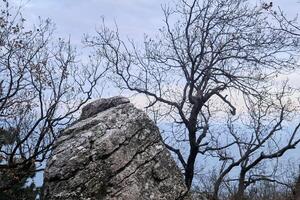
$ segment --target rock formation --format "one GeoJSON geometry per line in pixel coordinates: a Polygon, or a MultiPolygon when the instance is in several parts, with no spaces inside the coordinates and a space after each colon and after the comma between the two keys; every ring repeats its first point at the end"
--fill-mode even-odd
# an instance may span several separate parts
{"type": "Polygon", "coordinates": [[[84,107],[80,120],[65,130],[55,142],[51,157],[47,163],[44,180],[45,186],[43,197],[48,200],[124,200],[165,200],[190,199],[185,195],[186,188],[180,171],[163,144],[158,129],[145,113],[137,109],[130,103],[128,99],[121,97],[106,99],[100,99],[84,107]]]}

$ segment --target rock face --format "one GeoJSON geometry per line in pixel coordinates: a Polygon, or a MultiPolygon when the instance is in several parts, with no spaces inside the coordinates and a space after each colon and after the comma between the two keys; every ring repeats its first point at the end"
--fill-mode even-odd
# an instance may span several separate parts
{"type": "Polygon", "coordinates": [[[54,144],[54,149],[46,167],[44,180],[45,186],[43,198],[49,200],[118,200],[165,200],[190,199],[185,195],[186,189],[182,175],[163,144],[158,129],[150,119],[141,111],[137,109],[130,103],[128,99],[121,97],[116,97],[109,99],[100,99],[84,107],[81,120],[74,124],[63,132],[54,144]]]}
{"type": "Polygon", "coordinates": [[[128,99],[124,97],[111,97],[113,98],[105,99],[100,99],[93,102],[83,107],[81,117],[80,115],[80,120],[85,119],[89,117],[92,117],[98,113],[99,113],[110,108],[115,107],[121,104],[130,103],[129,99],[128,99]]]}

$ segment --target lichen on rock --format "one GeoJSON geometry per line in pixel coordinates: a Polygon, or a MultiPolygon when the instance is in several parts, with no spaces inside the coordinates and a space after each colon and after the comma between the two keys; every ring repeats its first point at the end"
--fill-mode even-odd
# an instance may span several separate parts
{"type": "Polygon", "coordinates": [[[83,108],[81,119],[70,127],[65,130],[55,142],[53,151],[50,159],[48,160],[44,178],[45,186],[43,197],[48,200],[56,200],[60,199],[69,200],[74,199],[89,200],[163,200],[190,199],[185,195],[187,190],[184,183],[182,175],[176,164],[162,142],[159,130],[146,114],[132,105],[129,100],[123,97],[115,97],[108,99],[102,99],[95,101],[83,108]]]}

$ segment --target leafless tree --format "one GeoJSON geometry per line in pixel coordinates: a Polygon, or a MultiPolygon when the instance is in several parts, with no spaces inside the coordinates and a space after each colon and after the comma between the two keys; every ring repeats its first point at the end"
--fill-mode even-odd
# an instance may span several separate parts
{"type": "Polygon", "coordinates": [[[8,1],[1,1],[0,26],[0,191],[4,191],[28,177],[38,170],[43,170],[39,167],[48,156],[54,140],[59,133],[61,129],[73,121],[76,113],[85,102],[91,97],[97,82],[103,74],[100,67],[95,63],[88,67],[81,67],[76,58],[76,50],[71,46],[70,41],[66,41],[60,38],[54,38],[53,34],[53,26],[50,20],[42,20],[39,25],[29,28],[21,14],[19,9],[15,9],[9,5],[8,1]]]}
{"type": "MultiPolygon", "coordinates": [[[[237,166],[235,171],[226,177],[219,189],[218,199],[223,200],[243,199],[246,200],[292,200],[297,192],[297,177],[299,170],[296,164],[298,160],[285,159],[281,163],[280,160],[276,161],[270,160],[271,161],[266,160],[262,162],[248,173],[245,180],[245,184],[252,178],[256,180],[248,183],[244,193],[241,197],[237,197],[236,192],[237,194],[239,183],[239,173],[241,167],[237,166]]],[[[213,199],[214,186],[219,176],[218,170],[221,165],[216,164],[214,169],[202,171],[202,174],[196,175],[195,180],[196,187],[194,187],[191,191],[194,197],[194,199],[209,200],[213,199]]]]}
{"type": "Polygon", "coordinates": [[[221,167],[214,185],[213,199],[218,199],[220,189],[222,184],[230,182],[237,183],[237,188],[232,195],[234,200],[246,200],[246,189],[252,185],[262,181],[284,185],[291,188],[291,184],[286,183],[276,177],[276,169],[277,159],[284,155],[288,150],[295,149],[300,140],[299,129],[300,125],[297,115],[299,115],[299,102],[292,102],[292,95],[296,94],[285,83],[281,93],[274,91],[275,96],[269,94],[259,99],[255,98],[254,100],[250,97],[245,97],[246,105],[245,111],[238,116],[229,116],[226,129],[224,126],[221,135],[221,140],[214,140],[214,145],[216,150],[211,152],[212,156],[219,158],[221,167]],[[219,148],[219,146],[226,146],[229,148],[219,148]],[[235,170],[237,177],[231,173],[235,170]],[[275,163],[275,166],[270,165],[275,163]],[[276,160],[273,162],[269,160],[276,160]]]}
{"type": "MultiPolygon", "coordinates": [[[[292,72],[299,67],[297,56],[299,52],[299,40],[296,35],[290,34],[280,28],[282,21],[276,20],[270,12],[271,8],[265,9],[262,5],[254,6],[246,0],[194,0],[190,1],[182,0],[173,7],[163,7],[164,25],[160,30],[158,35],[153,38],[146,36],[143,44],[139,45],[132,40],[122,40],[117,29],[113,30],[108,28],[105,24],[99,29],[96,36],[86,38],[87,44],[95,48],[98,57],[104,59],[107,66],[112,67],[111,74],[120,88],[129,90],[133,92],[147,96],[150,100],[148,107],[161,106],[160,115],[164,124],[171,124],[171,134],[165,134],[167,148],[177,156],[184,172],[186,185],[190,188],[194,177],[197,157],[207,154],[210,150],[219,150],[229,148],[232,144],[214,149],[208,137],[212,122],[216,122],[220,113],[224,113],[229,110],[232,116],[236,114],[238,103],[234,100],[235,96],[242,95],[257,99],[262,99],[272,86],[271,80],[280,74],[292,72]]],[[[205,165],[200,160],[199,164],[205,165]]]]}

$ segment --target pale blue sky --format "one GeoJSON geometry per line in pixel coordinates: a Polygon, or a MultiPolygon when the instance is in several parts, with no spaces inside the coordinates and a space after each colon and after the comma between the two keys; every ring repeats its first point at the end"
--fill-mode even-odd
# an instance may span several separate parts
{"type": "MultiPolygon", "coordinates": [[[[131,38],[141,39],[144,33],[151,35],[153,35],[163,23],[163,16],[161,8],[161,5],[173,1],[171,0],[28,0],[13,0],[18,4],[22,3],[24,6],[23,13],[28,23],[33,23],[38,21],[38,17],[49,18],[55,22],[57,30],[56,34],[61,37],[66,37],[71,36],[71,39],[75,44],[79,44],[84,34],[87,33],[94,34],[96,26],[101,24],[101,17],[105,17],[106,21],[108,25],[113,25],[115,20],[118,25],[120,33],[131,38]]],[[[280,6],[289,16],[296,16],[297,12],[300,12],[300,0],[273,0],[274,7],[280,6]]],[[[36,180],[40,185],[42,181],[41,173],[36,180]]],[[[253,0],[254,3],[260,0],[253,0]]]]}
{"type": "MultiPolygon", "coordinates": [[[[94,33],[96,26],[101,23],[101,17],[105,17],[105,19],[109,25],[113,25],[115,20],[119,27],[120,31],[126,35],[130,35],[134,37],[143,35],[143,33],[150,33],[158,29],[160,24],[162,23],[162,19],[161,4],[168,2],[168,0],[30,0],[27,4],[25,0],[21,0],[25,6],[23,12],[27,21],[37,21],[39,15],[40,17],[52,19],[56,25],[58,33],[65,37],[71,35],[72,40],[77,43],[82,37],[83,33],[94,33]]],[[[15,2],[20,2],[20,0],[15,0],[15,2]]]]}
{"type": "MultiPolygon", "coordinates": [[[[71,35],[71,39],[76,43],[80,41],[84,33],[94,33],[95,27],[100,24],[101,17],[104,16],[108,24],[113,25],[114,21],[116,21],[122,34],[135,38],[141,38],[145,32],[146,33],[151,35],[156,32],[162,23],[162,16],[161,5],[171,2],[173,0],[13,0],[16,2],[21,2],[26,5],[23,12],[28,21],[37,21],[39,15],[43,18],[51,18],[56,24],[58,34],[65,37],[71,35]]],[[[292,16],[295,16],[300,10],[300,0],[272,0],[275,7],[279,6],[287,13],[292,16]]],[[[253,2],[258,2],[261,0],[253,0],[253,2]]]]}

